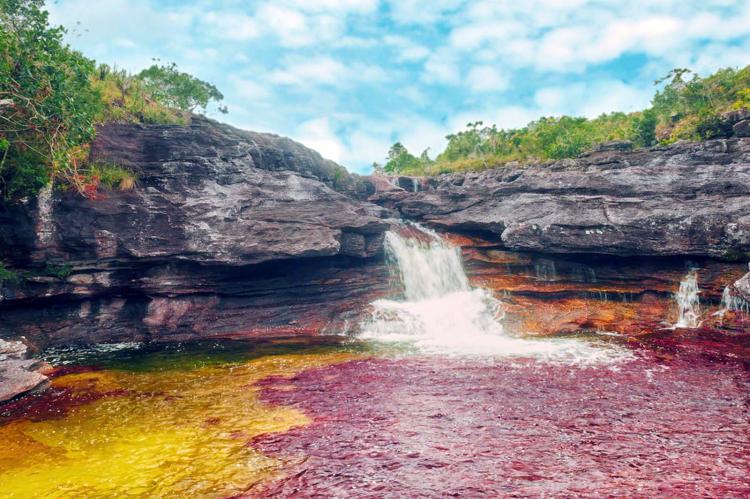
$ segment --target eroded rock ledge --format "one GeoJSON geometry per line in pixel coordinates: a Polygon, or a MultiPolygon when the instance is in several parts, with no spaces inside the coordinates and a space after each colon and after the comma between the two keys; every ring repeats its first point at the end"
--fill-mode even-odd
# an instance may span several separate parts
{"type": "Polygon", "coordinates": [[[139,178],[136,190],[105,192],[92,201],[64,191],[43,192],[36,201],[0,212],[0,258],[17,269],[34,273],[20,284],[5,282],[0,292],[0,337],[15,338],[22,336],[35,345],[163,339],[178,340],[210,336],[318,333],[330,324],[340,325],[346,321],[346,312],[369,300],[370,294],[383,289],[387,281],[381,261],[383,232],[390,226],[388,210],[359,199],[368,194],[369,184],[313,151],[284,137],[242,131],[202,118],[195,118],[191,126],[151,126],[114,124],[101,127],[91,153],[92,159],[131,168],[139,178]],[[48,263],[70,265],[70,275],[44,275],[48,263]]]}
{"type": "Polygon", "coordinates": [[[483,172],[445,175],[427,179],[394,178],[389,183],[376,178],[371,182],[378,191],[370,200],[398,210],[404,217],[424,221],[447,230],[480,233],[501,243],[505,249],[554,253],[590,253],[629,256],[662,255],[708,256],[723,259],[745,259],[750,248],[750,138],[735,138],[695,143],[680,143],[669,146],[636,151],[601,150],[577,159],[527,166],[508,166],[483,172]]]}

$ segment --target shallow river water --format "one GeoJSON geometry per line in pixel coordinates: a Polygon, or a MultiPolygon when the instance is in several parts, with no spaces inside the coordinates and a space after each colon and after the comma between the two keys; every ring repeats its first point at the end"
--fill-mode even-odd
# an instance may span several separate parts
{"type": "Polygon", "coordinates": [[[0,427],[0,481],[3,497],[221,497],[262,495],[349,497],[577,495],[679,496],[698,495],[743,497],[750,493],[750,372],[740,363],[718,361],[701,355],[668,356],[641,349],[624,361],[578,365],[529,358],[447,357],[335,338],[313,338],[252,342],[233,341],[174,345],[130,346],[119,350],[50,352],[50,359],[61,366],[49,392],[4,407],[0,427]]]}

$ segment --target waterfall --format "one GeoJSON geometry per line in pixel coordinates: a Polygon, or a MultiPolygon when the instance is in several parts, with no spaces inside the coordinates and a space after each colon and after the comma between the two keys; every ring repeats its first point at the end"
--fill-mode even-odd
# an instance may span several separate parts
{"type": "Polygon", "coordinates": [[[679,289],[675,297],[678,309],[678,319],[674,326],[676,328],[696,328],[700,326],[700,317],[701,313],[700,308],[699,288],[697,280],[697,270],[690,270],[683,280],[680,283],[679,289]]]}
{"type": "Polygon", "coordinates": [[[460,248],[448,245],[432,231],[419,227],[418,237],[408,238],[393,232],[387,232],[385,240],[386,251],[393,268],[403,287],[403,300],[379,300],[373,303],[372,319],[365,325],[365,336],[388,341],[405,341],[414,340],[431,350],[449,346],[466,348],[465,341],[469,339],[474,342],[503,337],[501,302],[484,289],[472,289],[462,267],[460,248]]]}
{"type": "Polygon", "coordinates": [[[407,343],[426,353],[458,355],[524,356],[560,360],[573,363],[608,362],[630,357],[628,353],[611,348],[598,348],[587,342],[574,339],[552,339],[536,340],[517,338],[505,333],[503,326],[503,304],[487,290],[471,286],[462,265],[460,248],[448,244],[434,232],[413,223],[407,230],[386,233],[385,247],[390,267],[403,287],[401,299],[382,299],[371,303],[371,316],[361,325],[362,337],[385,342],[407,343]]]}
{"type": "Polygon", "coordinates": [[[722,317],[728,312],[731,311],[740,312],[744,314],[750,314],[750,304],[743,299],[733,294],[730,287],[728,286],[724,288],[720,306],[718,311],[712,315],[722,317]]]}

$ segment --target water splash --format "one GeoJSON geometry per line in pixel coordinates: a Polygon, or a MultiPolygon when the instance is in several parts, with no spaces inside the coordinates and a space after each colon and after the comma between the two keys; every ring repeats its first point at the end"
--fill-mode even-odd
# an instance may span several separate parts
{"type": "Polygon", "coordinates": [[[729,286],[724,288],[720,305],[719,310],[712,315],[722,317],[729,311],[739,312],[746,314],[750,314],[750,304],[745,300],[735,295],[729,286]]]}
{"type": "Polygon", "coordinates": [[[699,327],[701,323],[700,318],[701,314],[699,293],[700,291],[697,280],[697,270],[694,269],[689,271],[685,277],[680,283],[679,289],[674,299],[677,303],[678,313],[678,319],[674,326],[676,328],[695,328],[699,327]]]}
{"type": "Polygon", "coordinates": [[[487,290],[471,286],[462,266],[460,248],[449,245],[434,232],[414,224],[415,233],[411,237],[392,232],[386,233],[385,246],[390,264],[403,286],[403,297],[397,300],[383,299],[373,302],[371,316],[362,326],[362,337],[387,342],[402,342],[413,345],[422,352],[453,355],[478,355],[530,357],[585,364],[631,357],[627,352],[612,348],[600,348],[590,343],[575,339],[551,339],[537,340],[517,338],[505,333],[502,322],[504,317],[503,304],[487,290]]]}

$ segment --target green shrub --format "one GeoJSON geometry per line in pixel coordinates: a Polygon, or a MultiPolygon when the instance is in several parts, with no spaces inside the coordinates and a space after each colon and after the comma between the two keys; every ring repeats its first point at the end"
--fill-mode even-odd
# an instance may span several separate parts
{"type": "Polygon", "coordinates": [[[65,27],[50,26],[44,0],[0,0],[0,202],[15,202],[34,195],[49,182],[60,181],[65,188],[72,188],[85,197],[94,198],[99,185],[111,188],[132,188],[134,181],[132,174],[110,168],[100,171],[86,165],[88,146],[95,137],[95,124],[109,121],[168,124],[187,124],[192,111],[205,110],[209,103],[222,101],[223,96],[216,87],[177,69],[175,64],[153,66],[136,75],[95,63],[64,43],[65,27]]]}
{"type": "Polygon", "coordinates": [[[46,263],[43,269],[39,273],[39,275],[54,277],[60,279],[64,279],[68,277],[72,272],[72,266],[65,264],[56,264],[46,263]]]}
{"type": "Polygon", "coordinates": [[[55,176],[68,179],[75,175],[76,166],[69,152],[94,137],[94,117],[100,105],[97,93],[88,83],[95,64],[63,42],[65,28],[49,26],[43,0],[0,0],[0,97],[3,101],[3,111],[0,115],[0,136],[5,146],[0,164],[0,190],[4,200],[18,199],[33,193],[55,176]]]}
{"type": "Polygon", "coordinates": [[[656,143],[656,128],[658,121],[656,113],[652,109],[648,109],[633,117],[631,135],[634,144],[639,147],[649,147],[656,143]]]}
{"type": "Polygon", "coordinates": [[[655,94],[651,107],[645,110],[628,114],[616,112],[590,119],[567,116],[541,118],[519,129],[499,129],[495,126],[486,126],[480,121],[468,123],[465,130],[446,136],[448,142],[445,149],[434,162],[420,161],[399,143],[394,144],[388,154],[388,162],[383,169],[388,173],[418,175],[481,169],[498,166],[511,161],[529,162],[573,158],[601,143],[616,140],[630,140],[638,147],[649,147],[658,142],[667,144],[680,140],[699,140],[730,136],[732,132],[730,125],[721,117],[724,112],[735,109],[750,108],[750,66],[743,69],[722,69],[704,79],[685,69],[674,69],[663,79],[655,82],[662,87],[655,94]]]}
{"type": "Polygon", "coordinates": [[[18,283],[20,280],[19,276],[14,272],[6,268],[6,266],[0,261],[0,285],[4,282],[14,283],[18,283]]]}
{"type": "Polygon", "coordinates": [[[388,161],[384,166],[384,171],[391,173],[403,172],[407,171],[418,170],[421,165],[419,159],[409,153],[407,149],[400,142],[396,142],[390,149],[388,153],[388,161]]]}
{"type": "Polygon", "coordinates": [[[90,182],[96,182],[100,186],[110,190],[119,190],[123,191],[132,190],[136,185],[137,180],[135,175],[131,170],[112,164],[94,163],[87,168],[86,173],[90,182]]]}
{"type": "Polygon", "coordinates": [[[125,71],[111,68],[107,65],[100,65],[91,78],[91,85],[100,93],[103,105],[100,112],[96,117],[98,122],[117,122],[163,124],[187,124],[189,120],[189,114],[169,107],[155,99],[147,90],[144,83],[136,76],[129,74],[125,71]]]}
{"type": "MultiPolygon", "coordinates": [[[[136,78],[141,81],[146,92],[158,102],[167,107],[177,109],[191,113],[199,109],[205,110],[211,102],[221,102],[224,96],[214,85],[199,79],[189,74],[179,71],[175,63],[163,65],[155,64],[139,73],[136,78]]],[[[219,112],[227,113],[226,107],[219,107],[219,112]]]]}

